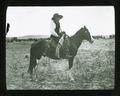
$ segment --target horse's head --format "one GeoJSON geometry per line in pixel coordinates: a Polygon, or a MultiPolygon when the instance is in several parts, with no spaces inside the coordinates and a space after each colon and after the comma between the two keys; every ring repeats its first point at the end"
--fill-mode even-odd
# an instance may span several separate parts
{"type": "Polygon", "coordinates": [[[82,29],[82,35],[84,39],[85,40],[89,41],[91,43],[95,42],[94,41],[94,40],[89,31],[86,27],[85,25],[82,29]]]}

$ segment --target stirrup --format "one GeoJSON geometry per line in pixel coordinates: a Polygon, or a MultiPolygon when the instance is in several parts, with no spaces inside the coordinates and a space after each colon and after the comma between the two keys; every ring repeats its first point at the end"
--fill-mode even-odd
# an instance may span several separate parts
{"type": "Polygon", "coordinates": [[[56,53],[55,56],[57,59],[60,59],[60,55],[59,57],[56,53]]]}
{"type": "Polygon", "coordinates": [[[60,59],[60,55],[59,57],[57,56],[56,56],[57,59],[60,59]]]}

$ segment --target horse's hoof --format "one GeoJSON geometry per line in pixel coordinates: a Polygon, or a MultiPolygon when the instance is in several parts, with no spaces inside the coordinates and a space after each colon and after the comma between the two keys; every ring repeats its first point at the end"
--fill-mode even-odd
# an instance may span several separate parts
{"type": "Polygon", "coordinates": [[[70,78],[70,82],[75,82],[74,78],[70,78]]]}
{"type": "Polygon", "coordinates": [[[30,77],[30,81],[33,82],[34,80],[35,79],[31,79],[30,77]]]}
{"type": "Polygon", "coordinates": [[[33,76],[30,75],[29,79],[31,82],[34,81],[33,76]]]}

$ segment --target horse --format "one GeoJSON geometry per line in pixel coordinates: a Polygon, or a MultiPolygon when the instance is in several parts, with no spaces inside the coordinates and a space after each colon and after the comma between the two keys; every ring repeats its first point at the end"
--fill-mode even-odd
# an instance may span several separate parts
{"type": "MultiPolygon", "coordinates": [[[[37,63],[37,59],[39,59],[40,60],[43,55],[44,57],[44,53],[46,53],[46,56],[49,58],[57,60],[64,59],[68,59],[69,65],[69,70],[71,69],[73,65],[74,57],[76,56],[78,49],[80,46],[83,40],[86,40],[90,42],[91,43],[93,43],[93,39],[89,31],[86,27],[86,26],[82,27],[81,28],[81,29],[77,31],[74,35],[70,37],[68,35],[67,41],[69,41],[69,46],[66,46],[67,44],[68,42],[65,43],[66,39],[64,40],[62,48],[60,48],[60,59],[58,59],[55,55],[55,48],[57,47],[54,47],[53,48],[52,43],[50,38],[44,38],[43,40],[43,38],[31,44],[30,53],[30,61],[28,71],[28,72],[31,76],[33,73],[33,69],[36,67],[37,63]],[[71,57],[66,57],[66,47],[69,49],[69,53],[71,57]],[[47,51],[44,50],[47,49],[47,51]]],[[[57,46],[57,44],[55,45],[57,46]]]]}

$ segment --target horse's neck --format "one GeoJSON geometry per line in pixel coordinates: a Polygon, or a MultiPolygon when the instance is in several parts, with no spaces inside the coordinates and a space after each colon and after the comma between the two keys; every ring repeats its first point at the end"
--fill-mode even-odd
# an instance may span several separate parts
{"type": "Polygon", "coordinates": [[[70,37],[71,42],[73,42],[72,45],[77,47],[78,49],[81,44],[83,40],[82,34],[80,33],[81,34],[76,34],[70,37]]]}

